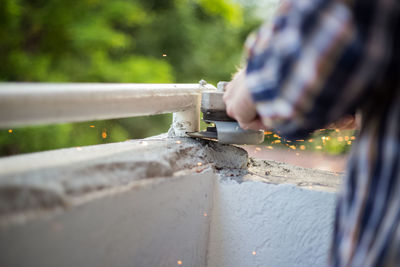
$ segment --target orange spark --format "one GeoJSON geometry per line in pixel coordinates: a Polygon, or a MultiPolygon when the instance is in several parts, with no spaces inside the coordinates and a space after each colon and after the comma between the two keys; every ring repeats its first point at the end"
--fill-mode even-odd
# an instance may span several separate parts
{"type": "Polygon", "coordinates": [[[290,149],[296,150],[296,146],[293,145],[288,147],[292,148],[290,149]]]}
{"type": "Polygon", "coordinates": [[[345,141],[349,141],[350,140],[349,136],[346,136],[344,137],[345,141]]]}
{"type": "Polygon", "coordinates": [[[265,131],[264,134],[265,135],[273,134],[273,132],[269,131],[265,131]]]}
{"type": "Polygon", "coordinates": [[[95,128],[95,125],[91,125],[88,127],[92,128],[95,128]]]}
{"type": "Polygon", "coordinates": [[[342,138],[341,136],[336,139],[340,142],[344,141],[343,140],[343,136],[342,138]]]}
{"type": "Polygon", "coordinates": [[[202,162],[199,162],[198,161],[197,166],[202,166],[202,162]]]}
{"type": "Polygon", "coordinates": [[[309,139],[308,142],[311,142],[309,143],[313,142],[313,139],[309,139]]]}
{"type": "Polygon", "coordinates": [[[352,141],[347,141],[347,144],[350,145],[351,145],[352,141]]]}
{"type": "Polygon", "coordinates": [[[300,148],[301,150],[305,150],[306,147],[303,145],[301,145],[300,148]]]}
{"type": "Polygon", "coordinates": [[[254,251],[253,250],[252,255],[256,255],[256,251],[254,251]]]}
{"type": "Polygon", "coordinates": [[[102,137],[103,139],[107,138],[107,134],[106,130],[103,130],[102,133],[102,137]]]}
{"type": "Polygon", "coordinates": [[[355,136],[350,136],[352,137],[349,139],[354,140],[357,138],[355,136]]]}
{"type": "Polygon", "coordinates": [[[272,150],[275,149],[271,146],[267,146],[268,149],[272,150]]]}
{"type": "Polygon", "coordinates": [[[163,57],[167,57],[167,54],[162,54],[163,57]]]}
{"type": "Polygon", "coordinates": [[[276,144],[281,143],[281,140],[274,140],[276,141],[272,142],[276,144]]]}
{"type": "Polygon", "coordinates": [[[180,260],[178,260],[177,263],[178,265],[182,265],[182,261],[180,260]]]}
{"type": "Polygon", "coordinates": [[[8,132],[11,133],[14,131],[11,129],[9,129],[8,132]]]}
{"type": "Polygon", "coordinates": [[[205,218],[206,217],[209,215],[206,213],[203,214],[205,218]]]}

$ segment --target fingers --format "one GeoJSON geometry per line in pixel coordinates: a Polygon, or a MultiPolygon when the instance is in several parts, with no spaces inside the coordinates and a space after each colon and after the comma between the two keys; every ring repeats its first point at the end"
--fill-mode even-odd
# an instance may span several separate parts
{"type": "Polygon", "coordinates": [[[258,116],[256,109],[246,85],[245,78],[246,73],[245,70],[240,70],[234,77],[231,82],[226,85],[224,94],[223,99],[226,105],[226,109],[227,115],[235,119],[239,124],[242,128],[247,129],[259,130],[260,129],[265,129],[265,127],[257,116],[258,116]]]}
{"type": "Polygon", "coordinates": [[[268,129],[262,122],[259,118],[256,119],[250,122],[245,123],[241,122],[239,122],[240,127],[246,130],[268,130],[268,129]]]}

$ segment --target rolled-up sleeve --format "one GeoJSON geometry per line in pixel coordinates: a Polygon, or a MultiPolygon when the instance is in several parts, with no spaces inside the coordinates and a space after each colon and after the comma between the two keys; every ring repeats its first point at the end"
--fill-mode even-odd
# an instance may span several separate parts
{"type": "MultiPolygon", "coordinates": [[[[353,8],[344,1],[334,0],[294,0],[283,2],[280,7],[274,20],[261,26],[256,34],[249,37],[246,45],[248,52],[246,82],[257,108],[257,110],[265,125],[278,130],[284,136],[291,138],[303,137],[312,131],[323,127],[327,124],[355,111],[375,82],[383,74],[385,53],[384,40],[368,40],[373,27],[367,28],[373,21],[365,21],[365,29],[356,23],[357,14],[353,13],[353,8]]],[[[373,18],[373,14],[364,14],[369,16],[373,18]]]]}

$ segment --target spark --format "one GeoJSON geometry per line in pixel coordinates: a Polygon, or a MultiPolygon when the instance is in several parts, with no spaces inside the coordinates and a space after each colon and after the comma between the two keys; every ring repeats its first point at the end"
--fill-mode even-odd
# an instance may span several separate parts
{"type": "Polygon", "coordinates": [[[303,142],[305,140],[301,139],[298,139],[300,140],[294,140],[298,142],[303,142]]]}
{"type": "Polygon", "coordinates": [[[342,138],[341,136],[336,139],[340,142],[344,141],[343,140],[343,136],[342,138]]]}
{"type": "Polygon", "coordinates": [[[264,134],[265,135],[273,134],[273,132],[269,131],[265,131],[264,134]]]}
{"type": "Polygon", "coordinates": [[[252,255],[256,255],[257,254],[255,250],[254,252],[253,250],[252,255]]]}
{"type": "Polygon", "coordinates": [[[315,148],[319,150],[323,149],[322,148],[322,146],[316,146],[315,148]]]}
{"type": "Polygon", "coordinates": [[[177,140],[179,141],[176,141],[176,144],[181,144],[181,141],[177,140]]]}
{"type": "Polygon", "coordinates": [[[276,144],[281,143],[281,140],[274,140],[276,141],[272,142],[276,144]]]}
{"type": "Polygon", "coordinates": [[[347,144],[350,145],[351,145],[352,141],[347,141],[347,144]]]}
{"type": "Polygon", "coordinates": [[[9,129],[8,132],[11,133],[14,131],[11,129],[9,129]]]}
{"type": "Polygon", "coordinates": [[[290,149],[296,150],[296,146],[293,145],[288,147],[292,148],[290,149]]]}
{"type": "Polygon", "coordinates": [[[355,136],[350,136],[352,137],[349,139],[354,140],[357,138],[355,136]]]}
{"type": "Polygon", "coordinates": [[[178,260],[177,263],[178,265],[182,265],[182,261],[180,260],[178,260]]]}
{"type": "Polygon", "coordinates": [[[162,54],[163,57],[167,57],[167,54],[163,53],[165,54],[162,54]]]}
{"type": "Polygon", "coordinates": [[[103,139],[107,138],[107,134],[106,130],[103,130],[102,133],[102,137],[103,139]]]}
{"type": "Polygon", "coordinates": [[[272,150],[275,149],[271,146],[267,146],[268,149],[272,150]]]}
{"type": "Polygon", "coordinates": [[[327,137],[326,138],[327,142],[328,141],[332,138],[329,136],[327,137]]]}
{"type": "Polygon", "coordinates": [[[345,136],[344,139],[345,141],[349,141],[350,140],[349,136],[345,136]]]}
{"type": "Polygon", "coordinates": [[[198,161],[197,166],[202,166],[202,162],[199,162],[198,161]]]}
{"type": "Polygon", "coordinates": [[[303,145],[301,145],[300,148],[301,150],[305,150],[306,147],[303,145]]]}
{"type": "Polygon", "coordinates": [[[340,131],[340,129],[335,129],[335,132],[339,133],[340,131]]]}
{"type": "Polygon", "coordinates": [[[309,139],[308,142],[311,142],[309,143],[313,142],[313,139],[309,139]]]}
{"type": "Polygon", "coordinates": [[[203,216],[206,217],[209,215],[206,213],[204,213],[203,216]]]}
{"type": "Polygon", "coordinates": [[[275,134],[272,136],[276,138],[281,138],[279,135],[275,134]]]}
{"type": "Polygon", "coordinates": [[[95,125],[91,125],[88,127],[92,128],[95,128],[95,125]]]}
{"type": "Polygon", "coordinates": [[[256,147],[255,150],[257,151],[261,151],[261,148],[260,147],[256,147]]]}

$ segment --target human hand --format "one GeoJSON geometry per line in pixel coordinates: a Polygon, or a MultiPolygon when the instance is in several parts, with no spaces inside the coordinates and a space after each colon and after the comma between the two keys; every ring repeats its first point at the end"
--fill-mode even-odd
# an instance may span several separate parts
{"type": "Polygon", "coordinates": [[[246,69],[242,69],[233,77],[232,81],[227,84],[225,90],[224,94],[223,99],[226,105],[226,110],[228,115],[238,121],[239,125],[244,129],[251,129],[255,130],[266,129],[257,113],[255,105],[248,90],[246,86],[245,77],[246,73],[246,69]]]}

